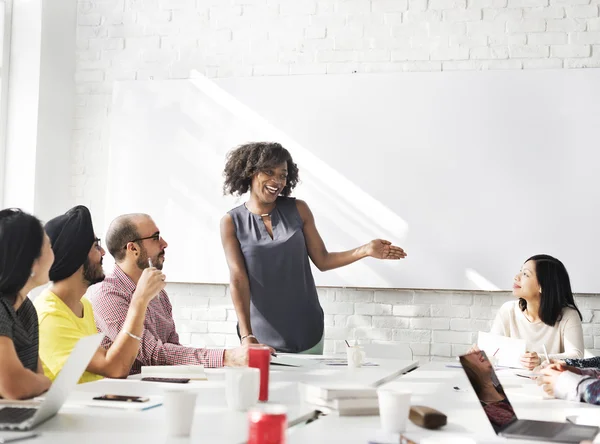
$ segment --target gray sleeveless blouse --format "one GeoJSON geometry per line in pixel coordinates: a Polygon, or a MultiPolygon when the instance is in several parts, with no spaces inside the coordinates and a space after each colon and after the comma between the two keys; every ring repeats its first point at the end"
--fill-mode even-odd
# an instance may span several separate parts
{"type": "Polygon", "coordinates": [[[303,223],[296,206],[295,198],[279,197],[271,216],[273,240],[269,235],[260,216],[251,213],[243,204],[229,211],[234,223],[237,237],[244,257],[250,286],[250,320],[253,333],[261,343],[267,344],[279,351],[293,353],[308,350],[317,344],[322,338],[324,329],[324,314],[320,305],[311,269],[303,231],[303,223]]]}

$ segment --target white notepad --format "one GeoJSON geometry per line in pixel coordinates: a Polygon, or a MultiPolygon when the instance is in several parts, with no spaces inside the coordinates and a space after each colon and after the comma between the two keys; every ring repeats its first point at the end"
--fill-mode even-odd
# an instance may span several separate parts
{"type": "Polygon", "coordinates": [[[194,380],[208,380],[204,371],[204,366],[200,365],[179,365],[177,366],[142,366],[141,371],[141,377],[178,378],[184,378],[194,380]]]}
{"type": "Polygon", "coordinates": [[[162,405],[162,397],[149,397],[149,400],[145,402],[133,402],[117,401],[93,400],[83,401],[81,405],[92,407],[115,409],[134,411],[141,411],[148,410],[152,408],[157,407],[162,405]]]}
{"type": "Polygon", "coordinates": [[[279,354],[276,356],[271,356],[271,361],[270,361],[272,365],[278,365],[292,367],[315,367],[319,363],[309,358],[300,358],[292,356],[285,354],[279,354]]]}
{"type": "Polygon", "coordinates": [[[520,362],[520,358],[526,351],[526,344],[525,340],[513,338],[479,331],[478,336],[478,340],[477,345],[481,350],[485,351],[488,357],[495,356],[497,359],[497,365],[514,368],[522,368],[520,362]]]}
{"type": "Polygon", "coordinates": [[[309,384],[301,384],[301,392],[304,400],[314,400],[319,399],[325,401],[329,401],[339,399],[357,399],[372,398],[377,399],[377,390],[373,387],[364,385],[348,383],[333,383],[309,384]]]}

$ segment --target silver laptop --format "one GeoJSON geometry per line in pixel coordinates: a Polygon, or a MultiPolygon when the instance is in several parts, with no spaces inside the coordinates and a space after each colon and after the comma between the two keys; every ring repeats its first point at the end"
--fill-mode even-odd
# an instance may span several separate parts
{"type": "Polygon", "coordinates": [[[508,438],[513,438],[535,440],[551,442],[578,443],[584,440],[592,441],[600,429],[594,426],[588,426],[557,422],[528,420],[518,419],[506,394],[496,375],[492,365],[483,351],[479,351],[460,356],[460,362],[496,434],[508,438]]]}
{"type": "Polygon", "coordinates": [[[80,339],[71,353],[65,364],[43,399],[36,407],[30,407],[16,402],[12,405],[5,401],[0,407],[0,430],[29,430],[57,414],[63,404],[75,387],[101,343],[104,334],[97,334],[80,339]]]}

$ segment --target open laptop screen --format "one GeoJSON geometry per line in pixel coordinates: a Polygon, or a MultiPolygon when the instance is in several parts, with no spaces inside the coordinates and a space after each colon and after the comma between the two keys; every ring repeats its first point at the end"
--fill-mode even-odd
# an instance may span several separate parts
{"type": "Polygon", "coordinates": [[[497,434],[517,419],[516,415],[497,377],[493,367],[484,351],[477,351],[460,356],[460,362],[489,420],[497,434]]]}

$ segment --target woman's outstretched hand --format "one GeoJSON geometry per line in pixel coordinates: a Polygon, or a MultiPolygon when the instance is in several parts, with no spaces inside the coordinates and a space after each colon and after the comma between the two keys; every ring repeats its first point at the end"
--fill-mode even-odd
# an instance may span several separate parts
{"type": "Polygon", "coordinates": [[[366,247],[367,255],[374,258],[379,259],[383,259],[396,260],[405,258],[407,255],[402,248],[394,245],[390,242],[386,240],[380,239],[376,239],[367,244],[366,247]]]}

